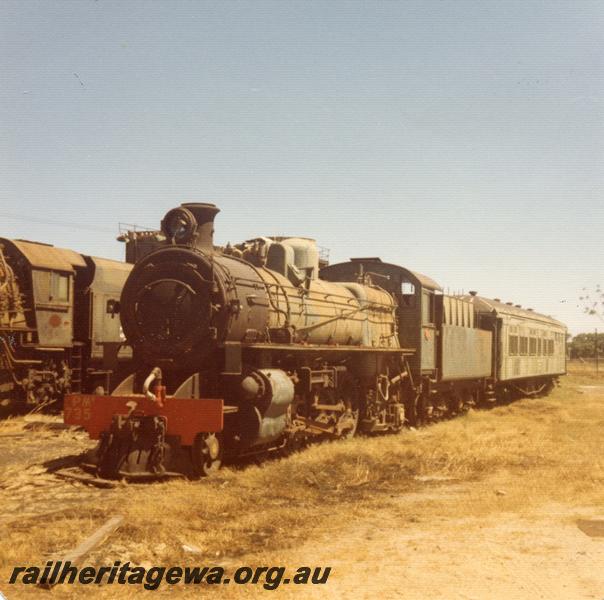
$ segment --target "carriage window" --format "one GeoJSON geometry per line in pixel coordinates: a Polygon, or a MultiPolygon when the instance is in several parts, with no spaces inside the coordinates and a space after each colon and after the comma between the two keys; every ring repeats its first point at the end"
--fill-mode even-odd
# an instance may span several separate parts
{"type": "Polygon", "coordinates": [[[69,300],[69,276],[55,272],[51,272],[51,300],[57,302],[63,302],[67,303],[69,300]]]}
{"type": "Polygon", "coordinates": [[[509,338],[509,354],[512,355],[517,355],[518,353],[518,339],[519,339],[517,335],[510,335],[509,338]]]}
{"type": "Polygon", "coordinates": [[[528,337],[524,336],[520,336],[520,355],[526,355],[528,352],[528,337]]]}
{"type": "Polygon", "coordinates": [[[537,338],[537,355],[542,355],[542,340],[541,338],[537,338]]]}
{"type": "Polygon", "coordinates": [[[553,355],[554,351],[554,343],[553,339],[546,339],[548,340],[544,340],[545,346],[545,356],[549,356],[553,355]]]}
{"type": "Polygon", "coordinates": [[[529,340],[529,353],[532,357],[533,356],[537,354],[537,339],[534,337],[530,337],[529,340]]]}

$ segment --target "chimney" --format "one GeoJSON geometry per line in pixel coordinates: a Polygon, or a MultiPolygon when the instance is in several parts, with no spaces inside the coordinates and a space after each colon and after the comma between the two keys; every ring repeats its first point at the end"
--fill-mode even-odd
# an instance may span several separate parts
{"type": "Polygon", "coordinates": [[[220,209],[213,204],[205,203],[183,203],[181,206],[191,212],[195,218],[197,225],[196,239],[194,245],[201,250],[213,251],[214,219],[220,209]]]}
{"type": "Polygon", "coordinates": [[[477,291],[471,290],[470,289],[469,294],[473,297],[475,297],[477,295],[477,291]]]}
{"type": "Polygon", "coordinates": [[[499,298],[494,298],[493,300],[497,302],[501,302],[501,299],[499,298]]]}

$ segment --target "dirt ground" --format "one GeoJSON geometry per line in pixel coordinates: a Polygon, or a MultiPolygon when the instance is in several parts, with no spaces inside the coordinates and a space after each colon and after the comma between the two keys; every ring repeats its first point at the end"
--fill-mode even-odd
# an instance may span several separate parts
{"type": "MultiPolygon", "coordinates": [[[[604,599],[604,508],[602,504],[583,506],[573,503],[545,503],[537,508],[493,511],[490,515],[473,515],[474,507],[489,502],[505,502],[507,489],[518,485],[517,474],[497,472],[480,482],[457,482],[426,478],[433,488],[392,498],[375,516],[340,521],[334,528],[281,556],[282,564],[302,564],[311,556],[315,564],[332,565],[334,574],[329,583],[329,594],[341,599],[374,598],[489,600],[493,599],[518,600],[546,599],[557,600],[604,599]],[[441,515],[429,520],[408,517],[414,506],[419,508],[431,503],[442,508],[441,515]],[[448,514],[458,514],[460,505],[467,507],[467,517],[451,519],[448,514]]],[[[579,385],[579,393],[604,402],[604,384],[579,385]]],[[[311,588],[305,591],[305,597],[326,598],[326,590],[311,588]]],[[[604,459],[604,421],[599,421],[602,428],[602,454],[597,459],[604,459]]],[[[297,596],[297,592],[287,589],[285,596],[297,596]]]]}
{"type": "MultiPolygon", "coordinates": [[[[591,538],[578,528],[576,522],[581,517],[588,519],[604,514],[602,507],[577,507],[565,505],[545,505],[541,510],[522,515],[501,513],[491,517],[448,519],[444,510],[443,517],[430,522],[411,523],[399,517],[395,506],[380,512],[379,517],[356,520],[282,556],[282,564],[303,564],[311,555],[315,564],[332,566],[334,574],[328,585],[329,594],[338,598],[351,598],[457,599],[466,600],[502,599],[537,600],[604,599],[604,538],[591,538]]],[[[494,493],[491,485],[442,486],[435,495],[438,499],[467,504],[470,513],[474,496],[494,493]]],[[[403,504],[425,502],[431,495],[422,493],[413,498],[401,498],[397,502],[403,504]]],[[[327,589],[305,589],[305,597],[325,597],[327,589]]]]}
{"type": "MultiPolygon", "coordinates": [[[[604,538],[598,528],[589,525],[604,520],[604,507],[598,502],[592,505],[569,498],[564,501],[548,499],[546,492],[524,506],[518,503],[518,488],[540,489],[533,472],[502,468],[472,480],[429,474],[413,476],[418,485],[406,494],[397,492],[377,497],[347,498],[344,510],[329,508],[334,512],[301,541],[287,547],[266,545],[263,549],[219,558],[224,567],[254,564],[297,566],[306,564],[332,567],[332,574],[326,585],[297,587],[283,586],[271,593],[258,586],[221,587],[213,597],[253,597],[272,593],[283,597],[342,598],[404,598],[409,600],[432,598],[472,600],[495,599],[604,599],[604,538]]],[[[100,506],[119,500],[122,490],[102,490],[56,479],[47,469],[92,446],[83,433],[62,426],[58,417],[32,416],[0,429],[0,540],[6,539],[4,534],[19,527],[33,537],[51,516],[85,504],[100,506]]],[[[43,590],[9,586],[2,576],[0,590],[8,599],[51,596],[70,597],[112,597],[110,587],[43,590]]],[[[577,393],[596,405],[604,404],[604,384],[598,382],[578,384],[577,393]]],[[[199,596],[201,591],[163,586],[152,595],[159,598],[178,591],[179,596],[199,596]]],[[[110,542],[101,556],[119,558],[128,549],[110,542]]],[[[30,561],[41,566],[50,554],[41,550],[30,561]]],[[[199,556],[199,564],[216,564],[216,557],[199,556]]],[[[594,469],[602,467],[603,455],[593,457],[594,469]]],[[[604,421],[601,414],[598,424],[604,441],[604,421]]],[[[4,566],[9,567],[11,559],[5,557],[4,566]]],[[[170,565],[167,557],[159,564],[170,565]]]]}
{"type": "Polygon", "coordinates": [[[60,464],[69,464],[76,461],[79,454],[94,446],[83,431],[77,431],[63,425],[61,416],[32,415],[22,418],[15,419],[16,431],[10,431],[10,427],[5,427],[8,431],[0,431],[0,527],[31,517],[38,517],[46,514],[51,515],[58,511],[68,510],[70,506],[77,506],[85,499],[102,498],[102,491],[96,488],[72,484],[58,478],[48,471],[60,464]]]}

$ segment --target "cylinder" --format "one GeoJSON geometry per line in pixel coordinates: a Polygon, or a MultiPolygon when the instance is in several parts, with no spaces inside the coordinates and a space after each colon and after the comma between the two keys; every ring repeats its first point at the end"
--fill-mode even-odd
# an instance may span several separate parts
{"type": "Polygon", "coordinates": [[[251,446],[269,443],[278,439],[287,427],[289,418],[289,409],[294,397],[294,385],[290,377],[283,371],[279,369],[257,369],[245,377],[240,384],[242,401],[241,411],[248,415],[245,421],[247,431],[244,432],[245,441],[251,446]],[[250,435],[250,428],[252,419],[254,422],[254,434],[250,435]]]}

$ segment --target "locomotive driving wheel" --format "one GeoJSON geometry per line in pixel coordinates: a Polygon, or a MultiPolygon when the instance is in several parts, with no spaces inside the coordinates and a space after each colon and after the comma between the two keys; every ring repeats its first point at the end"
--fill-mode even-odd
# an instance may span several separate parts
{"type": "Polygon", "coordinates": [[[191,448],[191,457],[194,471],[197,476],[208,476],[219,470],[222,464],[223,449],[219,435],[215,433],[198,433],[191,448]]]}

